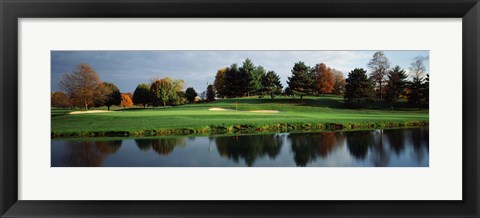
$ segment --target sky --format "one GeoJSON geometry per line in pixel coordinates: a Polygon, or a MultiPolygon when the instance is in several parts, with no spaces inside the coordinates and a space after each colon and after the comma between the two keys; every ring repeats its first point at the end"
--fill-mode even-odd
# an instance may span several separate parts
{"type": "MultiPolygon", "coordinates": [[[[73,73],[79,64],[89,64],[97,73],[103,82],[112,82],[119,88],[122,93],[133,92],[139,83],[149,83],[151,78],[169,77],[175,79],[181,79],[185,81],[185,88],[192,87],[199,93],[205,90],[209,83],[213,83],[217,70],[235,63],[241,66],[243,61],[247,58],[251,59],[254,64],[263,66],[268,71],[273,69],[281,78],[282,84],[287,88],[287,79],[291,74],[291,70],[295,63],[302,61],[312,67],[320,63],[324,63],[329,67],[342,71],[346,78],[349,72],[355,68],[363,68],[370,72],[366,66],[376,51],[249,51],[185,51],[180,51],[51,51],[51,91],[62,91],[58,84],[64,73],[73,73]]],[[[429,74],[429,51],[383,51],[393,67],[397,65],[409,72],[410,64],[417,59],[422,59],[429,74]]]]}

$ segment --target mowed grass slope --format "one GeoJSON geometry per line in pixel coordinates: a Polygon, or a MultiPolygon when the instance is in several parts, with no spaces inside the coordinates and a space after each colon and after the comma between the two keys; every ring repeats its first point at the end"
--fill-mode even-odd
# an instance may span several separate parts
{"type": "Polygon", "coordinates": [[[118,110],[110,113],[98,113],[70,115],[52,111],[52,137],[91,136],[129,136],[152,135],[232,132],[241,131],[273,131],[299,129],[304,130],[319,129],[379,128],[424,125],[428,125],[428,110],[417,110],[405,107],[392,111],[381,105],[372,104],[368,109],[347,109],[342,97],[328,95],[319,97],[307,97],[302,100],[280,97],[274,99],[257,97],[219,100],[212,103],[192,104],[173,107],[138,109],[140,108],[118,110]],[[278,110],[278,113],[266,113],[250,112],[256,110],[278,110]],[[212,108],[224,108],[229,110],[219,111],[208,110],[212,108]]]}

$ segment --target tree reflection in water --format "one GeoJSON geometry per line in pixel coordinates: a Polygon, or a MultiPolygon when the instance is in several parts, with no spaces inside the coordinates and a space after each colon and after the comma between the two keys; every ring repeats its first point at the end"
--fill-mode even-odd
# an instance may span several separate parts
{"type": "Polygon", "coordinates": [[[415,152],[414,151],[415,158],[419,163],[423,161],[423,159],[426,155],[425,154],[429,152],[429,132],[428,128],[419,128],[415,129],[412,129],[408,130],[407,134],[408,134],[412,141],[412,145],[415,152]]]}
{"type": "Polygon", "coordinates": [[[52,141],[52,166],[81,167],[116,166],[138,166],[145,163],[149,166],[190,166],[194,167],[211,166],[278,166],[282,167],[299,166],[367,166],[383,167],[394,166],[428,166],[429,150],[429,128],[413,128],[409,129],[394,129],[359,131],[336,132],[296,133],[246,135],[232,136],[171,136],[125,139],[124,148],[120,149],[123,141],[117,138],[83,139],[56,140],[52,141]],[[179,146],[184,148],[179,152],[174,152],[179,146]]]}
{"type": "Polygon", "coordinates": [[[290,141],[294,160],[297,166],[305,166],[309,163],[314,161],[319,156],[323,158],[327,157],[335,148],[336,146],[344,141],[344,137],[343,134],[338,134],[334,132],[322,132],[318,133],[310,133],[307,135],[304,133],[290,133],[288,137],[290,141]]]}
{"type": "Polygon", "coordinates": [[[367,156],[368,151],[369,147],[373,146],[374,142],[374,138],[371,131],[353,131],[347,133],[347,146],[350,153],[354,158],[362,160],[367,156]]]}
{"type": "Polygon", "coordinates": [[[111,140],[107,141],[98,141],[94,142],[90,141],[66,141],[68,149],[67,154],[63,160],[64,166],[71,167],[97,167],[102,165],[102,163],[107,156],[114,153],[118,151],[122,144],[122,140],[111,140]]]}
{"type": "Polygon", "coordinates": [[[238,136],[216,137],[215,142],[217,149],[219,153],[222,157],[226,157],[232,160],[237,163],[241,160],[239,159],[244,159],[247,166],[253,166],[257,158],[265,157],[263,156],[267,155],[270,159],[275,159],[280,152],[281,148],[283,144],[283,136],[276,134],[270,135],[250,135],[238,136]]]}
{"type": "Polygon", "coordinates": [[[178,146],[185,146],[186,144],[186,138],[184,137],[163,137],[159,138],[141,138],[135,139],[135,142],[140,150],[145,151],[154,150],[157,154],[162,155],[168,155],[173,152],[174,148],[178,146]]]}

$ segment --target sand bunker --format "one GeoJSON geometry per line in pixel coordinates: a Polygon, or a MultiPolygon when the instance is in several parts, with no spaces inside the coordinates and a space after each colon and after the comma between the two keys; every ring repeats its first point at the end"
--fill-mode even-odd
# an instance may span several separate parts
{"type": "Polygon", "coordinates": [[[279,111],[277,110],[254,110],[249,112],[262,113],[279,113],[279,111]]]}
{"type": "Polygon", "coordinates": [[[213,111],[224,111],[228,109],[220,108],[211,108],[208,110],[213,111]]]}
{"type": "Polygon", "coordinates": [[[89,110],[87,111],[76,111],[68,113],[70,114],[80,114],[95,113],[100,113],[107,112],[111,112],[113,111],[98,110],[89,110]]]}

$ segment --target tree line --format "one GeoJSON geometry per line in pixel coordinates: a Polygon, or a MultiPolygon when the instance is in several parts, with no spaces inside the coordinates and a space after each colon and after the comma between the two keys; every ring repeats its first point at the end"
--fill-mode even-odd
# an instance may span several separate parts
{"type": "Polygon", "coordinates": [[[410,72],[413,80],[409,81],[406,71],[398,66],[391,68],[389,60],[382,51],[377,51],[367,65],[370,75],[364,68],[354,68],[345,79],[343,73],[322,63],[317,64],[311,67],[300,61],[295,63],[287,80],[288,85],[284,90],[280,77],[275,71],[267,70],[261,65],[256,66],[249,58],[245,59],[240,67],[235,62],[228,67],[219,69],[215,76],[213,84],[208,84],[205,91],[198,93],[193,87],[189,87],[183,92],[185,81],[173,79],[168,77],[151,79],[149,83],[139,83],[133,93],[121,93],[114,83],[102,82],[93,68],[86,64],[80,64],[74,72],[64,75],[58,84],[65,92],[52,92],[52,107],[66,108],[71,107],[82,107],[86,109],[90,107],[107,106],[109,111],[112,105],[127,107],[138,105],[144,107],[173,106],[198,102],[209,102],[219,98],[233,98],[255,96],[263,97],[268,96],[273,100],[278,94],[292,97],[299,96],[301,100],[307,95],[331,94],[342,95],[350,105],[361,107],[366,102],[378,101],[388,102],[391,108],[402,98],[407,98],[409,103],[419,108],[428,107],[429,76],[422,61],[418,59],[411,63],[410,72]]]}

